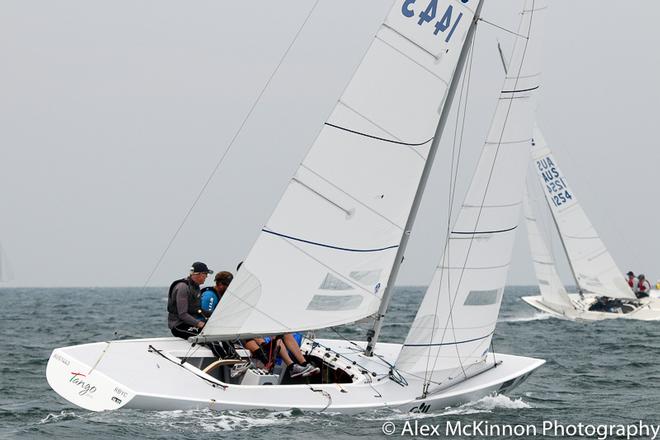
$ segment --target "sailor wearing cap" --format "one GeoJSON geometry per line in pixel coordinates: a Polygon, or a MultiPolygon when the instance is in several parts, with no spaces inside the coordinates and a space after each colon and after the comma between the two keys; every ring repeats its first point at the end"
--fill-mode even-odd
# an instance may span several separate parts
{"type": "Polygon", "coordinates": [[[205,281],[208,275],[213,273],[204,262],[194,262],[191,267],[189,276],[175,281],[171,284],[168,295],[168,325],[173,335],[185,339],[191,336],[197,335],[204,326],[205,321],[197,315],[200,308],[200,287],[205,281]]]}

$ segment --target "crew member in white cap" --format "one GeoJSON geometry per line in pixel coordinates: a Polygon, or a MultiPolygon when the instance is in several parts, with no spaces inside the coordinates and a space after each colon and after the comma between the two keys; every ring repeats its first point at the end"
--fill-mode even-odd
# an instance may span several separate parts
{"type": "Polygon", "coordinates": [[[203,262],[194,262],[191,267],[189,276],[185,278],[174,281],[170,287],[168,297],[168,325],[173,335],[184,339],[199,334],[205,323],[203,319],[199,317],[200,303],[200,286],[203,285],[208,275],[213,273],[203,262]]]}

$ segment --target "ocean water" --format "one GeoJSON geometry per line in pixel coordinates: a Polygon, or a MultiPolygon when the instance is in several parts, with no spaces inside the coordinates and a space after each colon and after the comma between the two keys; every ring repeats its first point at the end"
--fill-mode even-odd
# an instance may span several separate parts
{"type": "MultiPolygon", "coordinates": [[[[542,438],[542,423],[555,420],[564,427],[581,423],[586,425],[619,424],[629,426],[641,422],[651,425],[660,424],[660,323],[616,320],[586,324],[550,319],[527,306],[519,297],[539,291],[534,287],[511,287],[506,290],[494,340],[495,351],[542,358],[548,361],[509,396],[496,395],[465,405],[430,414],[414,415],[388,411],[371,412],[353,416],[306,413],[294,410],[281,412],[251,411],[247,412],[171,411],[166,412],[126,410],[94,414],[71,405],[49,388],[45,378],[46,363],[52,349],[56,347],[117,338],[169,336],[165,318],[166,288],[150,288],[143,292],[139,288],[0,289],[0,310],[7,314],[0,320],[0,438],[26,438],[207,439],[230,438],[258,440],[274,438],[341,439],[357,436],[385,438],[381,430],[384,423],[391,421],[398,427],[394,437],[400,437],[407,423],[435,426],[443,438],[468,438],[456,436],[445,436],[447,423],[481,423],[473,438],[503,438],[507,436],[481,435],[485,425],[534,427],[538,430],[516,438],[542,438]]],[[[423,287],[399,288],[394,297],[383,333],[383,341],[402,342],[422,296],[423,287]]],[[[337,329],[347,338],[364,339],[366,324],[337,329]]],[[[570,427],[565,431],[552,431],[561,438],[582,438],[571,434],[570,427]]],[[[336,333],[327,331],[319,336],[336,337],[336,333]]]]}

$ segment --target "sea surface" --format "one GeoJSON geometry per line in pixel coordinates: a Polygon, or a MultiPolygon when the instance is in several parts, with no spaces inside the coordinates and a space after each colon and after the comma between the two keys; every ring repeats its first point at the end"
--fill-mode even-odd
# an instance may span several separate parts
{"type": "MultiPolygon", "coordinates": [[[[242,412],[117,410],[113,412],[93,413],[73,406],[53,392],[46,382],[45,369],[51,350],[56,347],[118,338],[169,336],[166,324],[166,288],[104,288],[0,289],[0,336],[0,438],[115,439],[283,439],[290,438],[335,440],[355,437],[387,438],[381,431],[384,422],[394,422],[398,430],[391,438],[411,437],[401,433],[406,423],[435,426],[441,435],[434,438],[505,438],[492,435],[445,436],[447,423],[479,424],[481,432],[486,425],[535,426],[538,432],[515,438],[548,438],[542,435],[542,423],[555,420],[561,425],[639,424],[660,425],[660,323],[620,320],[583,324],[553,319],[532,310],[519,296],[538,293],[538,288],[515,286],[506,289],[493,345],[497,352],[544,358],[547,362],[509,396],[494,395],[472,403],[430,414],[412,415],[389,411],[372,412],[353,416],[306,413],[295,410],[279,412],[254,411],[242,412]]],[[[395,292],[383,333],[383,341],[402,342],[424,292],[422,287],[404,287],[395,292]]],[[[363,340],[367,324],[337,328],[344,337],[363,340]]],[[[566,432],[556,431],[558,438],[582,438],[566,432]]],[[[336,332],[326,331],[318,336],[337,337],[336,332]]]]}

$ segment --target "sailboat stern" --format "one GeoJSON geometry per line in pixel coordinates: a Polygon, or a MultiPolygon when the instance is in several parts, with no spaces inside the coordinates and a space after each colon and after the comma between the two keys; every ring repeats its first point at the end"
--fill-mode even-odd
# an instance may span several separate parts
{"type": "Polygon", "coordinates": [[[85,347],[87,353],[98,357],[102,356],[107,343],[97,343],[74,347],[58,348],[52,352],[47,365],[46,374],[47,381],[51,388],[68,401],[82,408],[92,411],[101,411],[118,409],[124,406],[135,396],[134,392],[127,387],[115,381],[99,371],[95,370],[94,366],[82,361],[74,355],[77,347],[85,347]]]}

